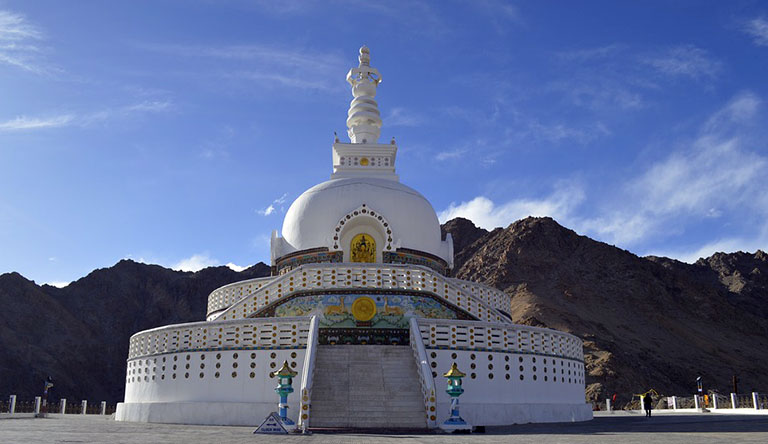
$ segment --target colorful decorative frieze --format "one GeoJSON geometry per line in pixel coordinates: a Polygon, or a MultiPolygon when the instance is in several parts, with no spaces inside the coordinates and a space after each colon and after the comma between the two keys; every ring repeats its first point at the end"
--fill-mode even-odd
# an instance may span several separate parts
{"type": "Polygon", "coordinates": [[[442,259],[425,252],[403,248],[398,248],[396,252],[383,252],[383,262],[388,263],[418,265],[428,267],[445,276],[448,271],[447,263],[442,259]]]}
{"type": "Polygon", "coordinates": [[[341,263],[343,260],[343,253],[340,251],[329,252],[328,248],[320,247],[291,253],[276,260],[276,264],[273,268],[273,274],[277,275],[281,275],[301,265],[313,263],[341,263]]]}
{"type": "Polygon", "coordinates": [[[254,317],[290,317],[319,315],[320,328],[408,328],[408,318],[415,316],[421,318],[461,320],[471,320],[476,319],[462,310],[428,294],[413,292],[399,292],[369,290],[364,292],[351,290],[328,293],[301,293],[285,299],[257,313],[254,317]]]}

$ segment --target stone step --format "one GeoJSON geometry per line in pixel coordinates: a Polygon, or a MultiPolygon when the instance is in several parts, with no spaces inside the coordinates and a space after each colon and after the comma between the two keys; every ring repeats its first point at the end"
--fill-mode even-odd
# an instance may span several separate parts
{"type": "Polygon", "coordinates": [[[312,401],[310,427],[397,428],[426,428],[426,416],[414,357],[409,347],[393,346],[319,346],[313,377],[312,401]]]}

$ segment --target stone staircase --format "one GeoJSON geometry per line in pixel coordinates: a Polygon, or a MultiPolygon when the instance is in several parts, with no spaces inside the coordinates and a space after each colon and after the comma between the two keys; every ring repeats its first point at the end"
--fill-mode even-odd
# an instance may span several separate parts
{"type": "Polygon", "coordinates": [[[313,378],[310,424],[310,428],[395,428],[426,429],[426,417],[415,360],[410,347],[385,345],[321,345],[318,349],[313,378]]]}

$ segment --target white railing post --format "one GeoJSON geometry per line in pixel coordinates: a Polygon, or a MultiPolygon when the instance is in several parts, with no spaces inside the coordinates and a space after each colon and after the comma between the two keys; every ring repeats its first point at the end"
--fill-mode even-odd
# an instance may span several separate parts
{"type": "Polygon", "coordinates": [[[675,411],[678,407],[677,400],[677,398],[676,396],[672,396],[672,407],[675,411]]]}
{"type": "Polygon", "coordinates": [[[60,398],[60,412],[61,414],[65,414],[66,412],[66,398],[62,398],[61,400],[60,398]]]}
{"type": "Polygon", "coordinates": [[[81,414],[84,415],[86,414],[87,408],[87,400],[82,400],[81,405],[81,414]]]}
{"type": "Polygon", "coordinates": [[[34,414],[37,415],[40,413],[41,405],[41,399],[43,399],[39,396],[38,395],[35,399],[34,414]]]}
{"type": "Polygon", "coordinates": [[[718,395],[717,393],[713,393],[711,397],[712,399],[712,403],[713,409],[717,409],[719,408],[718,401],[718,395]]]}
{"type": "Polygon", "coordinates": [[[417,361],[417,366],[419,373],[428,428],[437,428],[436,405],[436,397],[434,381],[429,365],[426,351],[416,317],[411,317],[409,322],[410,326],[410,336],[411,346],[417,361]]]}
{"type": "Polygon", "coordinates": [[[738,394],[732,393],[731,394],[731,400],[732,408],[734,409],[738,408],[737,395],[738,394]]]}
{"type": "Polygon", "coordinates": [[[759,401],[759,397],[758,392],[752,392],[753,405],[755,410],[759,410],[760,408],[759,401]]]}
{"type": "Polygon", "coordinates": [[[612,408],[611,399],[606,399],[606,411],[611,412],[612,412],[612,408]]]}
{"type": "Polygon", "coordinates": [[[300,390],[301,399],[298,422],[299,426],[303,433],[307,433],[309,425],[311,410],[311,394],[313,382],[313,374],[314,370],[319,338],[319,324],[317,316],[312,316],[310,322],[303,368],[300,390]]]}
{"type": "Polygon", "coordinates": [[[645,405],[644,396],[641,395],[640,398],[640,411],[643,412],[645,411],[645,405]]]}
{"type": "Polygon", "coordinates": [[[695,409],[700,409],[700,399],[698,394],[695,394],[694,397],[694,403],[695,409]]]}
{"type": "Polygon", "coordinates": [[[10,395],[9,404],[9,412],[10,414],[14,414],[15,413],[16,401],[16,395],[10,395]]]}
{"type": "Polygon", "coordinates": [[[102,401],[101,404],[101,415],[105,415],[106,413],[106,401],[102,401]]]}

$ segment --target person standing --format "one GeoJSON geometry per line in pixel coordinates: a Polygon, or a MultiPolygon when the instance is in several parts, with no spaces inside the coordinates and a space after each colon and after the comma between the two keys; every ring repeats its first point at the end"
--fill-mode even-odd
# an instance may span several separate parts
{"type": "Polygon", "coordinates": [[[643,402],[645,409],[646,413],[646,417],[651,417],[652,404],[653,400],[653,399],[650,393],[646,393],[643,398],[643,402]]]}

